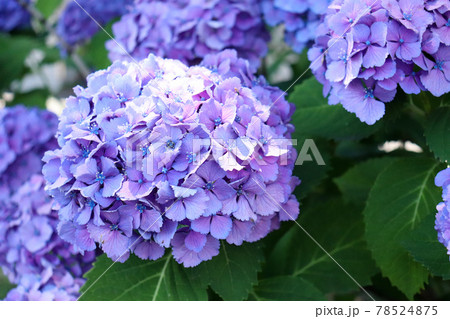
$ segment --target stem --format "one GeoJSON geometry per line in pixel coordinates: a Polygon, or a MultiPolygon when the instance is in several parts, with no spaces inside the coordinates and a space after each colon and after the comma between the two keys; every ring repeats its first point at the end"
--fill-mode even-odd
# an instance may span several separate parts
{"type": "Polygon", "coordinates": [[[51,15],[47,20],[46,26],[48,30],[49,29],[55,24],[56,24],[66,7],[72,0],[64,0],[59,6],[51,15]]]}
{"type": "Polygon", "coordinates": [[[420,117],[424,117],[426,116],[426,112],[422,109],[415,105],[415,103],[414,103],[411,95],[408,96],[409,100],[409,105],[408,109],[414,114],[420,117]]]}
{"type": "Polygon", "coordinates": [[[88,67],[87,66],[77,53],[73,52],[71,55],[71,57],[79,71],[81,75],[85,78],[91,73],[88,67]]]}
{"type": "Polygon", "coordinates": [[[44,29],[45,31],[45,24],[46,20],[42,13],[33,6],[31,2],[27,2],[23,0],[18,0],[18,4],[24,8],[32,17],[32,18],[38,22],[38,26],[37,26],[32,23],[32,27],[37,34],[40,34],[44,29]]]}

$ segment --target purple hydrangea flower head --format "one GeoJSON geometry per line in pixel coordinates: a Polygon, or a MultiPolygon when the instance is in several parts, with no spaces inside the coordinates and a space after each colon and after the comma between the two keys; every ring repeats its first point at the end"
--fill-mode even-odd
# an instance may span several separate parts
{"type": "MultiPolygon", "coordinates": [[[[0,3],[0,32],[7,32],[29,26],[31,17],[29,13],[25,7],[19,3],[19,0],[2,0],[0,3]]],[[[29,3],[29,0],[23,0],[22,3],[24,4],[29,3]]]]}
{"type": "Polygon", "coordinates": [[[71,46],[81,43],[90,39],[100,29],[99,24],[103,26],[115,18],[120,16],[126,12],[126,8],[133,0],[97,0],[93,1],[89,0],[77,0],[76,2],[72,1],[69,2],[61,15],[57,25],[57,35],[64,41],[66,45],[71,46]]]}
{"type": "Polygon", "coordinates": [[[43,173],[47,181],[46,188],[59,205],[59,235],[81,251],[94,251],[98,245],[111,259],[123,262],[133,253],[143,259],[155,260],[163,256],[166,248],[171,248],[175,260],[187,267],[192,267],[219,254],[220,239],[238,245],[259,240],[278,227],[280,222],[298,217],[299,205],[292,193],[299,181],[292,174],[296,153],[289,141],[294,126],[289,123],[294,107],[283,98],[283,93],[252,74],[249,62],[238,57],[236,50],[226,50],[217,54],[206,55],[202,65],[189,67],[179,61],[157,57],[151,54],[137,64],[124,61],[116,61],[106,70],[101,70],[88,76],[86,88],[75,87],[75,96],[69,98],[59,124],[58,137],[59,149],[45,153],[43,173]]]}
{"type": "Polygon", "coordinates": [[[10,291],[6,300],[73,300],[77,298],[79,289],[84,282],[82,275],[88,268],[94,256],[94,251],[81,256],[73,246],[68,245],[57,235],[58,215],[51,198],[44,191],[45,181],[40,171],[42,167],[40,159],[45,151],[57,146],[54,136],[57,128],[57,117],[49,112],[17,106],[0,110],[0,139],[1,157],[0,182],[2,194],[0,201],[0,265],[7,278],[18,287],[10,291]]]}
{"type": "Polygon", "coordinates": [[[311,45],[315,38],[316,30],[320,23],[323,15],[327,12],[328,5],[332,0],[262,0],[261,5],[266,24],[273,27],[284,23],[285,33],[285,39],[287,44],[295,51],[300,53],[305,47],[311,45]]]}
{"type": "Polygon", "coordinates": [[[435,224],[435,228],[438,234],[438,239],[446,248],[448,252],[448,255],[450,255],[450,168],[448,168],[438,173],[435,179],[436,186],[444,188],[443,189],[442,197],[444,201],[437,205],[437,211],[435,224]]]}
{"type": "Polygon", "coordinates": [[[57,117],[52,113],[39,110],[35,108],[27,108],[18,104],[18,106],[5,108],[0,110],[0,202],[9,200],[12,195],[23,183],[27,181],[32,174],[38,174],[42,168],[41,159],[44,152],[57,146],[56,142],[53,137],[56,131],[57,123],[57,117]]]}
{"type": "Polygon", "coordinates": [[[330,105],[340,103],[349,111],[355,113],[360,120],[370,125],[382,118],[385,113],[385,103],[393,100],[398,86],[407,94],[417,94],[423,91],[428,91],[438,97],[450,91],[450,52],[448,35],[450,30],[450,8],[448,1],[406,0],[384,0],[373,3],[369,0],[364,1],[352,0],[335,0],[330,5],[321,25],[317,28],[318,32],[315,43],[308,53],[312,70],[318,81],[324,85],[324,96],[328,96],[330,105]]]}
{"type": "Polygon", "coordinates": [[[129,12],[122,16],[121,20],[113,25],[114,40],[110,40],[106,44],[111,60],[139,60],[147,57],[149,53],[168,58],[178,59],[189,65],[198,64],[207,54],[216,53],[228,48],[235,49],[240,56],[250,61],[251,66],[255,71],[259,64],[259,59],[266,54],[269,37],[264,25],[258,1],[254,0],[239,1],[235,0],[214,0],[206,2],[202,0],[176,1],[139,0],[135,2],[134,6],[129,8],[129,12]]]}

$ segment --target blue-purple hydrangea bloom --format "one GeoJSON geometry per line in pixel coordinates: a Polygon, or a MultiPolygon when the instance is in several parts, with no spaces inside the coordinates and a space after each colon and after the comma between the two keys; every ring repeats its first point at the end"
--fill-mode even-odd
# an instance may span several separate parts
{"type": "Polygon", "coordinates": [[[437,205],[438,212],[436,215],[435,228],[438,233],[438,239],[446,248],[448,252],[448,255],[450,255],[450,167],[437,174],[435,181],[436,186],[444,188],[443,189],[442,197],[444,201],[437,205]]]}
{"type": "Polygon", "coordinates": [[[327,12],[328,6],[331,0],[262,0],[261,4],[265,22],[272,27],[283,24],[285,29],[285,41],[293,50],[300,53],[303,49],[314,41],[317,28],[321,22],[323,15],[327,12]]]}
{"type": "Polygon", "coordinates": [[[220,240],[237,245],[258,240],[280,226],[278,222],[297,218],[300,206],[292,193],[299,181],[292,173],[296,152],[288,140],[294,128],[289,122],[294,108],[284,98],[281,91],[268,85],[263,78],[254,77],[246,60],[238,59],[236,51],[227,50],[221,53],[206,56],[202,66],[188,67],[179,61],[150,56],[137,64],[119,60],[106,70],[96,72],[87,77],[87,88],[75,87],[75,96],[67,98],[67,106],[60,119],[58,140],[60,148],[45,155],[44,175],[47,181],[47,189],[60,205],[60,236],[81,250],[90,251],[99,246],[111,259],[125,261],[131,252],[143,259],[155,260],[163,256],[166,248],[171,248],[175,260],[188,268],[219,254],[220,240]]]}
{"type": "Polygon", "coordinates": [[[58,215],[53,208],[53,200],[44,192],[45,181],[40,171],[42,167],[41,158],[46,151],[57,146],[55,135],[57,127],[57,117],[50,112],[18,106],[0,110],[0,266],[11,282],[17,286],[8,293],[6,300],[73,300],[77,298],[79,289],[84,282],[82,275],[87,269],[94,256],[92,252],[81,256],[69,245],[59,238],[57,233],[58,215]]]}
{"type": "Polygon", "coordinates": [[[127,6],[131,4],[133,0],[77,0],[76,2],[70,1],[64,10],[58,22],[56,30],[59,37],[64,41],[66,45],[72,46],[87,41],[100,30],[99,23],[102,27],[115,18],[119,17],[126,12],[127,6]]]}
{"type": "MultiPolygon", "coordinates": [[[[19,29],[30,25],[30,21],[31,17],[29,13],[24,6],[20,5],[19,0],[0,0],[0,32],[7,32],[11,31],[15,29],[19,29]]],[[[23,4],[29,3],[29,0],[22,0],[23,4]]]]}
{"type": "Polygon", "coordinates": [[[54,136],[57,125],[57,118],[53,113],[41,111],[35,108],[29,108],[19,105],[15,107],[0,109],[0,202],[7,202],[15,191],[34,174],[39,174],[42,168],[41,159],[45,152],[57,146],[54,136]]]}
{"type": "Polygon", "coordinates": [[[260,8],[257,0],[213,0],[209,1],[197,0],[175,1],[137,0],[128,13],[122,16],[121,20],[113,25],[114,40],[110,40],[106,44],[111,60],[131,60],[131,58],[138,60],[145,58],[151,53],[166,58],[178,59],[189,65],[197,65],[207,54],[216,53],[225,49],[235,49],[241,57],[250,61],[251,67],[256,69],[260,63],[260,58],[266,54],[269,35],[265,29],[260,8]]]}
{"type": "Polygon", "coordinates": [[[323,22],[320,26],[314,46],[308,52],[312,70],[317,79],[324,85],[324,96],[329,95],[329,104],[342,103],[345,109],[356,114],[359,119],[368,124],[373,124],[385,114],[385,103],[394,100],[398,84],[406,94],[417,94],[423,91],[428,91],[437,97],[450,91],[450,4],[448,0],[382,0],[374,2],[373,0],[336,0],[331,4],[323,22]]]}

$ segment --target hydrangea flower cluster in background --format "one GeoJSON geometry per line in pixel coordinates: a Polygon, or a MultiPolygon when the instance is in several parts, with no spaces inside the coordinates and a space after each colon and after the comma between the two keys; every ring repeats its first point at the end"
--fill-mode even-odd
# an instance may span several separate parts
{"type": "Polygon", "coordinates": [[[314,41],[318,26],[321,22],[323,16],[327,11],[330,0],[263,0],[261,4],[265,22],[270,26],[274,27],[284,23],[285,33],[285,41],[293,50],[299,53],[308,45],[314,41]]]}
{"type": "Polygon", "coordinates": [[[75,1],[70,1],[64,10],[58,22],[56,30],[59,37],[64,41],[66,45],[72,46],[81,43],[90,39],[100,28],[98,24],[104,26],[113,19],[120,16],[125,13],[128,5],[132,3],[132,0],[79,0],[75,1]]]}
{"type": "Polygon", "coordinates": [[[7,294],[6,300],[75,300],[79,289],[84,282],[82,275],[87,269],[94,256],[93,252],[82,256],[57,236],[58,213],[52,209],[53,201],[44,191],[45,182],[40,172],[42,167],[41,158],[45,151],[57,145],[54,135],[57,127],[57,117],[50,112],[19,106],[0,110],[0,258],[0,265],[11,282],[18,285],[7,294]]]}
{"type": "Polygon", "coordinates": [[[117,60],[110,68],[91,74],[87,80],[87,88],[75,87],[76,96],[67,99],[67,106],[60,119],[58,140],[60,148],[45,155],[44,175],[47,181],[47,189],[60,204],[60,236],[81,250],[91,251],[98,245],[111,259],[125,261],[131,252],[143,259],[155,260],[163,256],[166,248],[171,247],[175,260],[189,268],[218,254],[221,239],[236,245],[261,239],[278,226],[280,221],[298,218],[299,205],[292,193],[299,180],[291,175],[297,153],[288,140],[294,127],[289,123],[294,106],[287,103],[279,89],[268,86],[262,78],[253,78],[247,60],[238,59],[235,51],[227,50],[219,54],[206,56],[203,66],[188,67],[179,61],[150,56],[137,64],[117,60]]]}
{"type": "Polygon", "coordinates": [[[257,0],[213,0],[209,1],[197,0],[175,1],[138,0],[128,13],[123,16],[121,20],[113,25],[113,30],[115,41],[111,40],[106,43],[111,60],[130,60],[130,56],[134,59],[139,60],[145,58],[151,53],[167,58],[178,59],[189,65],[197,65],[205,55],[230,48],[236,49],[240,57],[248,59],[252,68],[256,69],[260,64],[259,59],[266,54],[269,35],[265,28],[257,0]]]}
{"type": "Polygon", "coordinates": [[[450,4],[448,0],[435,0],[431,1],[417,0],[382,0],[374,2],[373,0],[338,0],[332,3],[323,23],[319,28],[314,47],[308,53],[314,75],[324,86],[324,94],[329,96],[329,104],[341,103],[348,111],[352,112],[365,123],[373,124],[385,114],[385,103],[394,100],[398,84],[407,94],[416,94],[427,90],[437,97],[450,91],[450,4]]]}
{"type": "MultiPolygon", "coordinates": [[[[19,0],[0,0],[0,32],[8,32],[16,29],[25,27],[29,25],[31,17],[27,10],[19,2],[19,0]]],[[[29,2],[29,0],[21,0],[24,4],[29,2]]]]}
{"type": "Polygon", "coordinates": [[[448,255],[450,255],[450,168],[448,168],[440,172],[436,177],[435,182],[436,186],[444,188],[443,189],[442,197],[444,201],[437,206],[438,213],[436,215],[435,229],[437,230],[438,234],[438,238],[441,243],[445,246],[448,252],[448,255]]]}
{"type": "Polygon", "coordinates": [[[57,126],[57,118],[53,113],[41,111],[34,108],[30,109],[23,106],[19,105],[12,108],[8,108],[0,109],[0,203],[8,202],[15,191],[28,180],[31,175],[40,173],[42,166],[41,158],[47,150],[55,148],[57,144],[54,138],[57,126]]]}

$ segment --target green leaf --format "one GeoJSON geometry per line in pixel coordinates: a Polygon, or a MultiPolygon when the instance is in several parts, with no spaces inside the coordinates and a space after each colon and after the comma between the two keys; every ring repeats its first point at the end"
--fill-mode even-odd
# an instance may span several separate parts
{"type": "Polygon", "coordinates": [[[35,3],[36,8],[40,11],[45,18],[47,18],[51,16],[54,11],[58,8],[62,1],[63,0],[37,0],[36,5],[35,3]]]}
{"type": "MultiPolygon", "coordinates": [[[[105,69],[111,65],[111,62],[108,57],[108,52],[105,46],[106,41],[111,40],[108,34],[102,30],[95,34],[89,42],[81,49],[82,55],[85,61],[96,70],[105,69]]],[[[112,36],[112,21],[103,28],[112,36]]]]}
{"type": "Polygon", "coordinates": [[[185,268],[177,263],[170,254],[166,254],[163,258],[155,261],[144,261],[133,255],[124,263],[115,263],[112,267],[113,261],[105,255],[100,256],[94,264],[94,267],[85,275],[87,281],[81,290],[82,293],[81,300],[124,300],[143,301],[148,300],[157,301],[168,300],[172,301],[185,300],[207,300],[206,286],[203,281],[192,273],[188,273],[185,268]]]}
{"type": "Polygon", "coordinates": [[[264,258],[261,247],[259,243],[246,243],[240,246],[231,245],[222,243],[219,255],[208,261],[202,263],[197,267],[190,270],[197,276],[203,278],[220,297],[225,300],[242,300],[246,298],[254,285],[257,281],[257,274],[261,269],[261,264],[264,258]]]}
{"type": "Polygon", "coordinates": [[[302,83],[300,85],[296,85],[293,93],[289,97],[289,101],[295,104],[297,108],[308,108],[320,106],[327,104],[327,99],[323,96],[322,92],[323,86],[313,77],[307,79],[302,83]]]}
{"type": "Polygon", "coordinates": [[[408,250],[415,260],[425,266],[433,275],[442,277],[448,281],[450,278],[450,263],[446,248],[437,240],[437,233],[434,228],[435,222],[435,218],[434,214],[430,214],[418,225],[414,231],[409,234],[407,238],[403,242],[403,246],[408,250]]]}
{"type": "Polygon", "coordinates": [[[354,166],[341,176],[334,179],[334,181],[344,196],[344,198],[355,204],[360,204],[364,205],[369,195],[369,193],[379,173],[395,160],[397,158],[385,157],[372,159],[358,164],[354,166]]]}
{"type": "Polygon", "coordinates": [[[25,36],[16,36],[12,37],[8,35],[0,34],[0,47],[6,48],[0,51],[0,89],[4,88],[8,88],[10,84],[13,80],[21,78],[25,71],[25,66],[24,61],[33,48],[36,48],[40,46],[39,42],[32,38],[25,36]]]}
{"type": "Polygon", "coordinates": [[[16,286],[12,284],[11,284],[8,279],[3,273],[1,269],[0,270],[0,300],[4,299],[10,290],[14,288],[16,286]]]}
{"type": "Polygon", "coordinates": [[[363,141],[353,140],[342,140],[337,143],[335,151],[335,155],[340,158],[352,160],[353,159],[357,160],[364,159],[370,157],[377,157],[383,154],[378,148],[378,146],[374,143],[369,144],[363,141]]]}
{"type": "Polygon", "coordinates": [[[427,121],[425,132],[427,143],[437,158],[438,158],[442,161],[450,161],[450,107],[440,107],[433,111],[430,115],[427,121]]]}
{"type": "Polygon", "coordinates": [[[253,296],[258,300],[281,301],[321,301],[326,300],[324,294],[311,283],[308,281],[298,277],[286,276],[281,276],[279,277],[269,278],[260,281],[257,287],[254,288],[253,296]]]}
{"type": "Polygon", "coordinates": [[[389,278],[392,284],[400,289],[410,300],[422,288],[428,277],[428,272],[423,266],[413,260],[406,249],[401,244],[421,221],[426,216],[434,212],[440,197],[439,191],[434,185],[433,181],[440,165],[435,160],[426,158],[406,158],[394,162],[379,174],[372,189],[364,212],[366,227],[366,238],[375,260],[382,271],[383,275],[389,278]]]}
{"type": "Polygon", "coordinates": [[[43,109],[47,108],[46,107],[46,103],[48,96],[49,98],[50,92],[46,89],[40,89],[38,90],[34,90],[30,92],[24,93],[16,93],[15,92],[13,101],[12,101],[7,104],[12,105],[22,104],[28,106],[37,106],[43,109]]]}
{"type": "Polygon", "coordinates": [[[313,77],[304,81],[299,85],[296,86],[293,92],[289,97],[289,101],[296,104],[297,108],[293,116],[292,121],[296,128],[293,137],[298,139],[316,137],[321,137],[338,140],[348,138],[357,139],[369,136],[379,128],[380,124],[369,126],[361,122],[355,115],[348,112],[340,105],[328,105],[327,101],[322,95],[322,85],[313,77]]]}
{"type": "Polygon", "coordinates": [[[414,94],[410,95],[409,96],[413,103],[422,109],[427,113],[437,107],[442,106],[450,106],[450,96],[447,94],[442,95],[444,96],[439,97],[433,96],[430,92],[426,91],[423,91],[418,94],[414,94]]]}
{"type": "MultiPolygon", "coordinates": [[[[301,179],[301,184],[295,188],[295,194],[299,199],[305,197],[315,186],[320,185],[322,181],[326,179],[328,175],[332,168],[331,163],[331,153],[330,147],[327,142],[322,141],[319,139],[313,139],[321,156],[324,161],[325,165],[319,165],[315,156],[309,149],[308,153],[314,161],[305,161],[300,165],[295,165],[294,170],[294,175],[301,179]]],[[[302,145],[297,145],[296,147],[299,155],[302,145]]]]}
{"type": "Polygon", "coordinates": [[[358,290],[358,286],[346,272],[347,272],[362,286],[369,284],[371,276],[377,272],[363,237],[364,231],[362,216],[359,210],[345,204],[338,198],[332,198],[328,196],[327,200],[315,198],[302,207],[299,222],[304,231],[297,225],[293,225],[278,242],[275,246],[268,260],[264,273],[265,277],[287,275],[295,276],[305,279],[313,284],[324,293],[343,293],[358,290]],[[316,243],[305,233],[306,230],[317,243],[316,243]],[[325,249],[327,253],[322,250],[318,243],[325,249]],[[344,271],[338,266],[344,267],[344,271]],[[312,201],[312,205],[307,205],[312,201]]]}

